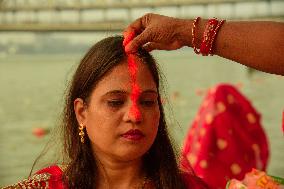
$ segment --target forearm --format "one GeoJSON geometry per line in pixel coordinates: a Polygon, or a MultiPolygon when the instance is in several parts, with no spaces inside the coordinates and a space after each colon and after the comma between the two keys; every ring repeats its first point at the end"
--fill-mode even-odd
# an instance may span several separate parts
{"type": "MultiPolygon", "coordinates": [[[[266,72],[279,74],[284,75],[284,24],[275,22],[233,22],[225,22],[218,32],[216,39],[213,46],[213,53],[222,57],[235,61],[244,65],[258,69],[266,72]]],[[[199,48],[202,41],[202,38],[205,27],[208,20],[200,19],[197,24],[196,31],[196,46],[199,48]]],[[[187,20],[185,29],[190,34],[187,34],[187,40],[191,41],[191,29],[189,32],[188,29],[192,27],[192,20],[187,20]]],[[[192,47],[192,43],[188,41],[188,45],[192,47]]]]}

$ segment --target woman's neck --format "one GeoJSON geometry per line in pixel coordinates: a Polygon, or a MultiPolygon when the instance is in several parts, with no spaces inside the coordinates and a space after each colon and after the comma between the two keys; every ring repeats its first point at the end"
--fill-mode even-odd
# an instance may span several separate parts
{"type": "Polygon", "coordinates": [[[129,161],[121,161],[113,158],[107,157],[101,158],[103,157],[100,157],[98,163],[99,173],[98,188],[114,188],[118,189],[123,188],[139,188],[142,184],[145,176],[144,172],[142,168],[142,158],[129,161]]]}

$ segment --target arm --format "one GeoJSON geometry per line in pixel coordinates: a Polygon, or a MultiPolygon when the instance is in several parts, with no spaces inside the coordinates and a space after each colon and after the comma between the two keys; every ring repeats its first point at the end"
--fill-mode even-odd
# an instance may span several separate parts
{"type": "MultiPolygon", "coordinates": [[[[282,23],[267,21],[250,21],[236,22],[226,21],[220,29],[213,47],[213,53],[217,55],[237,62],[250,67],[266,72],[284,75],[284,24],[282,23]]],[[[126,47],[126,51],[135,51],[140,46],[142,46],[149,51],[156,49],[167,50],[173,50],[178,49],[184,46],[192,46],[191,39],[192,41],[191,31],[193,20],[185,19],[180,19],[153,14],[146,14],[129,25],[125,32],[133,30],[138,34],[130,44],[126,47]]],[[[207,21],[207,20],[200,19],[197,24],[196,29],[196,46],[200,47],[203,34],[207,21]]]]}

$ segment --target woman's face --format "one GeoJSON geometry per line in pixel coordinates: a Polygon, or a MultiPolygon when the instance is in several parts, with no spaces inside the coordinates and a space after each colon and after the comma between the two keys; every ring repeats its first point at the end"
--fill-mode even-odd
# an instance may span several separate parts
{"type": "Polygon", "coordinates": [[[128,69],[128,65],[126,61],[113,68],[107,75],[102,78],[94,89],[91,94],[89,103],[87,107],[83,108],[82,101],[81,99],[75,99],[74,104],[75,110],[78,122],[83,123],[86,128],[88,136],[92,144],[92,147],[95,153],[99,157],[109,157],[124,161],[137,159],[147,152],[153,143],[157,134],[160,116],[160,112],[158,102],[158,92],[151,73],[146,65],[137,59],[136,61],[138,65],[137,79],[137,83],[141,90],[141,93],[137,101],[137,105],[141,115],[141,119],[136,117],[131,110],[133,104],[131,100],[131,79],[128,69]]]}

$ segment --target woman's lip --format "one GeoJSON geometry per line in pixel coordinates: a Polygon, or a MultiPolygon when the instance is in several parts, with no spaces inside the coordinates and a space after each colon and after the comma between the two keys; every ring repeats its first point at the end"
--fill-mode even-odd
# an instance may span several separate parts
{"type": "Polygon", "coordinates": [[[145,136],[140,130],[136,129],[132,129],[123,134],[121,136],[127,139],[132,140],[139,140],[141,139],[145,136]]]}

